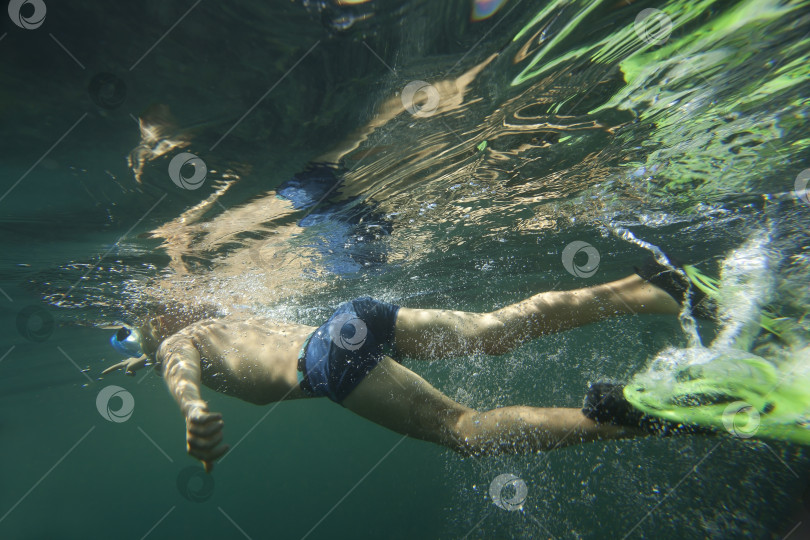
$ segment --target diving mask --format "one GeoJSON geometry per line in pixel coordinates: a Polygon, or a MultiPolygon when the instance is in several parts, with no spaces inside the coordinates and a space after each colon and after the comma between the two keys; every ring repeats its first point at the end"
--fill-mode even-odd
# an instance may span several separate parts
{"type": "Polygon", "coordinates": [[[128,357],[138,357],[144,354],[141,345],[141,336],[138,330],[130,327],[124,326],[117,331],[110,339],[111,345],[121,354],[128,357]]]}

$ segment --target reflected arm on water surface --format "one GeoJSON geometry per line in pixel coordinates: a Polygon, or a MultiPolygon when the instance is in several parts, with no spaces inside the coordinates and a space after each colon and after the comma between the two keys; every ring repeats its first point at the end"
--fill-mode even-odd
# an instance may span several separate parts
{"type": "MultiPolygon", "coordinates": [[[[152,230],[150,236],[163,239],[161,247],[170,258],[168,268],[173,272],[142,292],[160,303],[174,297],[194,297],[211,296],[212,289],[218,291],[215,301],[224,306],[266,304],[268,296],[276,302],[291,294],[314,292],[323,286],[323,281],[312,279],[330,273],[333,268],[343,268],[341,261],[332,261],[339,256],[326,249],[318,249],[319,242],[294,245],[295,240],[304,231],[299,220],[306,215],[303,211],[316,206],[300,206],[300,202],[280,197],[282,189],[267,191],[236,207],[225,209],[213,218],[204,219],[205,215],[215,209],[222,196],[238,179],[221,183],[214,193],[176,218],[152,230]],[[240,279],[247,273],[254,274],[255,286],[223,287],[223,283],[240,279]]],[[[177,138],[187,143],[189,137],[169,136],[177,131],[166,107],[156,107],[144,114],[141,120],[141,144],[129,159],[137,178],[145,160],[154,160],[181,146],[158,144],[165,139],[177,138]]],[[[332,149],[311,161],[337,165],[367,141],[370,135],[407,111],[398,93],[383,101],[367,123],[336,143],[332,149]]],[[[498,55],[492,55],[457,77],[433,83],[439,98],[437,113],[447,113],[468,105],[470,90],[475,79],[498,55]]],[[[353,187],[353,178],[341,175],[332,182],[312,187],[313,205],[331,196],[339,207],[342,201],[350,202],[355,197],[365,197],[368,186],[361,181],[353,187]]],[[[324,182],[305,172],[294,176],[299,180],[292,191],[308,191],[307,184],[324,182]]],[[[362,231],[354,236],[368,243],[371,236],[362,231]]],[[[428,96],[418,93],[414,98],[418,107],[428,96]]],[[[360,254],[360,266],[366,262],[360,254]]]]}
{"type": "MultiPolygon", "coordinates": [[[[329,151],[323,154],[314,160],[332,163],[339,163],[348,155],[359,148],[361,144],[367,140],[372,133],[406,111],[401,95],[396,95],[387,99],[380,104],[371,120],[365,125],[351,133],[329,151]]],[[[475,79],[499,54],[492,54],[483,61],[469,69],[457,78],[438,81],[430,85],[438,94],[439,100],[434,113],[445,113],[460,109],[465,103],[465,97],[475,79]]],[[[428,99],[427,95],[418,94],[414,98],[413,106],[422,107],[428,99]]]]}

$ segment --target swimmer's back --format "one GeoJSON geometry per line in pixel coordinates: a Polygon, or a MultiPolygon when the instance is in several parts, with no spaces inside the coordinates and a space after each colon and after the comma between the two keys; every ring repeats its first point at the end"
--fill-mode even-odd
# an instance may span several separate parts
{"type": "Polygon", "coordinates": [[[200,354],[203,384],[218,391],[253,403],[264,404],[285,399],[305,397],[298,386],[297,361],[299,352],[305,340],[316,328],[299,324],[287,323],[264,317],[240,318],[234,316],[218,319],[207,319],[191,324],[165,340],[158,351],[158,356],[165,356],[175,347],[193,345],[200,354]]]}

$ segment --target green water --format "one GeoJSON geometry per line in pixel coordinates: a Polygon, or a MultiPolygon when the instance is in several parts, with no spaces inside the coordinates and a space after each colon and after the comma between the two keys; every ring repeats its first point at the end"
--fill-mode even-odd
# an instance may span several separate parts
{"type": "MultiPolygon", "coordinates": [[[[714,273],[721,256],[767,226],[772,232],[774,303],[783,315],[800,319],[810,308],[807,220],[810,206],[794,193],[808,162],[806,129],[810,17],[807,2],[671,2],[667,4],[508,0],[494,16],[472,22],[470,0],[369,2],[350,7],[331,2],[48,3],[45,23],[29,31],[0,16],[3,135],[0,166],[0,305],[0,538],[785,538],[807,537],[809,456],[802,446],[729,437],[682,437],[597,443],[537,455],[474,459],[379,428],[326,400],[304,400],[259,407],[204,390],[212,410],[222,412],[231,453],[214,468],[213,485],[204,484],[197,463],[185,454],[182,417],[158,376],[147,372],[98,378],[102,368],[118,360],[101,325],[133,320],[167,301],[208,304],[224,311],[260,313],[316,326],[343,300],[367,294],[407,306],[489,311],[543,290],[585,287],[624,277],[649,254],[617,233],[620,229],[714,273]],[[310,161],[336,157],[343,162],[342,183],[316,207],[294,209],[274,192],[310,161]],[[208,173],[199,190],[180,189],[167,175],[168,163],[182,151],[204,159],[208,173]],[[123,387],[134,398],[134,412],[125,422],[106,421],[95,406],[98,393],[110,384],[123,387]],[[520,512],[494,506],[489,483],[505,472],[522,478],[528,491],[520,512]],[[600,253],[599,269],[587,278],[568,273],[560,257],[572,241],[586,241],[600,253]],[[426,81],[442,96],[436,109],[412,115],[400,98],[410,81],[426,81]],[[664,10],[672,32],[641,39],[633,21],[646,7],[664,10]],[[92,90],[99,73],[111,73],[126,89],[126,96],[92,90]],[[194,215],[182,213],[208,199],[210,204],[194,215]],[[139,134],[138,118],[153,131],[139,134]]],[[[407,365],[456,401],[480,409],[516,404],[579,407],[589,382],[602,378],[628,380],[666,347],[686,347],[690,337],[676,317],[631,315],[534,341],[501,358],[476,357],[407,365]]],[[[697,328],[708,343],[721,326],[701,320],[697,328]]]]}

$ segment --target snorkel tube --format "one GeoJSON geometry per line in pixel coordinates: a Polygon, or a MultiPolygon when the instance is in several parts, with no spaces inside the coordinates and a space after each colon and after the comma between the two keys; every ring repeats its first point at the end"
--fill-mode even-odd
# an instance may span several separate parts
{"type": "Polygon", "coordinates": [[[126,357],[139,357],[144,354],[141,343],[141,334],[137,329],[127,326],[123,326],[110,338],[110,342],[114,349],[126,357]]]}

